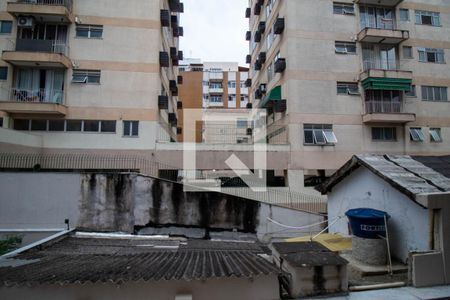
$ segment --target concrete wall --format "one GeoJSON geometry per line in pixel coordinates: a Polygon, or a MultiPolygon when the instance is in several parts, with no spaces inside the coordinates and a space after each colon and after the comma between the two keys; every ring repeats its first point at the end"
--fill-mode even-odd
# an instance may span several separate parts
{"type": "MultiPolygon", "coordinates": [[[[328,215],[330,222],[339,216],[343,216],[347,210],[355,208],[372,208],[388,212],[391,217],[388,223],[392,255],[404,262],[408,259],[409,251],[418,251],[429,250],[429,225],[428,210],[418,205],[389,185],[383,180],[366,169],[361,167],[334,187],[328,198],[328,215]]],[[[336,233],[349,234],[348,225],[348,219],[345,217],[330,227],[330,232],[336,233]]]]}
{"type": "Polygon", "coordinates": [[[202,281],[170,281],[150,282],[128,283],[120,285],[97,283],[98,284],[75,285],[60,286],[56,285],[52,286],[44,286],[28,288],[0,288],[0,295],[3,300],[28,299],[42,300],[61,299],[73,300],[88,299],[109,300],[113,299],[160,300],[174,300],[177,295],[192,295],[192,299],[197,300],[228,300],[232,299],[239,300],[274,300],[279,299],[279,291],[277,275],[270,275],[268,276],[261,276],[251,279],[225,278],[227,279],[213,279],[202,281]]]}
{"type": "Polygon", "coordinates": [[[268,217],[287,225],[299,227],[323,221],[322,216],[266,204],[229,195],[212,192],[183,192],[183,185],[134,174],[87,174],[65,173],[24,173],[0,173],[0,187],[2,191],[0,199],[0,229],[42,229],[65,228],[64,219],[69,218],[72,225],[84,230],[113,232],[118,231],[132,233],[137,230],[147,227],[167,228],[171,227],[192,228],[205,228],[209,231],[235,231],[256,234],[260,240],[268,241],[273,239],[303,235],[320,231],[322,227],[318,226],[302,230],[288,230],[269,222],[268,217]]]}

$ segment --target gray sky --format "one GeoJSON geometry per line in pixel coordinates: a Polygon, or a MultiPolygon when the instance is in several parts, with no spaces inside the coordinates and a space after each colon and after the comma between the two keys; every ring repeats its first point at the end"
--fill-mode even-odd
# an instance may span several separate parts
{"type": "Polygon", "coordinates": [[[245,39],[245,33],[248,29],[248,19],[245,18],[245,9],[248,4],[248,0],[183,0],[185,11],[181,16],[181,23],[184,28],[184,37],[181,38],[180,49],[184,51],[184,56],[188,58],[199,58],[203,61],[222,61],[239,62],[241,66],[246,66],[245,61],[245,57],[248,52],[248,43],[245,39]]]}

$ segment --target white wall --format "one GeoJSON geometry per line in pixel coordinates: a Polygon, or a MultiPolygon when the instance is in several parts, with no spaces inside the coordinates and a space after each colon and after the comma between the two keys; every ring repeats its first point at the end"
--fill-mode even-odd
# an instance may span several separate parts
{"type": "MultiPolygon", "coordinates": [[[[429,250],[429,235],[428,210],[421,207],[403,194],[399,192],[379,177],[362,166],[336,186],[328,196],[328,216],[331,223],[337,216],[343,216],[347,210],[355,208],[372,208],[388,212],[391,217],[388,224],[391,245],[391,249],[393,256],[400,259],[405,262],[408,257],[409,252],[415,250],[429,250]]],[[[330,227],[330,232],[335,233],[349,234],[348,227],[348,219],[345,217],[330,227]]]]}

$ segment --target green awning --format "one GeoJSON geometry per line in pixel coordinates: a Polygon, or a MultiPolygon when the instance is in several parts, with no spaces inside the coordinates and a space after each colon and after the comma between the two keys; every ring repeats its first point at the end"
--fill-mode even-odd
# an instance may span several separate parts
{"type": "Polygon", "coordinates": [[[411,89],[412,79],[396,78],[379,78],[369,77],[362,81],[362,85],[365,90],[393,90],[409,92],[411,89]]]}
{"type": "Polygon", "coordinates": [[[271,90],[261,101],[259,104],[259,108],[267,108],[267,105],[272,101],[277,101],[282,100],[282,95],[281,86],[277,86],[271,90]]]}

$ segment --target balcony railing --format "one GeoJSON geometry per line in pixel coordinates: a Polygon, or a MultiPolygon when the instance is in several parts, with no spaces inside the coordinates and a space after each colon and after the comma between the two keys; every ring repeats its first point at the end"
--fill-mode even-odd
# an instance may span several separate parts
{"type": "Polygon", "coordinates": [[[61,6],[62,6],[66,7],[71,13],[73,5],[73,0],[18,0],[15,2],[20,3],[28,4],[41,5],[61,6]]]}
{"type": "Polygon", "coordinates": [[[394,59],[390,60],[370,59],[365,59],[367,60],[363,60],[363,65],[364,71],[367,71],[372,69],[383,70],[399,70],[400,66],[399,61],[394,59]]]}
{"type": "Polygon", "coordinates": [[[30,90],[26,89],[12,88],[10,94],[10,100],[16,102],[24,102],[41,103],[45,103],[64,104],[64,91],[60,90],[42,89],[36,89],[30,90]]]}
{"type": "Polygon", "coordinates": [[[400,102],[386,101],[366,101],[365,103],[366,113],[370,114],[373,113],[401,113],[402,111],[402,103],[400,102]]]}
{"type": "Polygon", "coordinates": [[[44,52],[56,53],[63,54],[68,56],[69,48],[67,44],[62,42],[59,42],[51,40],[24,39],[16,39],[16,51],[44,52]]]}
{"type": "Polygon", "coordinates": [[[371,28],[378,29],[395,30],[396,28],[396,23],[394,19],[380,18],[376,19],[372,18],[371,19],[367,19],[362,22],[361,25],[362,28],[371,28]]]}

